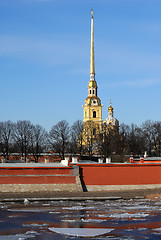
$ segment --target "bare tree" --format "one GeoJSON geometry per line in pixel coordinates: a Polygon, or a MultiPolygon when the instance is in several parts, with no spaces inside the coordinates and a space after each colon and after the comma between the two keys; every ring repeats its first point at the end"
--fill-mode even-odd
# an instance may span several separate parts
{"type": "Polygon", "coordinates": [[[145,139],[142,129],[137,126],[137,125],[132,123],[129,127],[128,129],[129,129],[127,138],[127,142],[129,146],[129,149],[130,153],[134,154],[135,155],[139,155],[143,154],[145,149],[144,150],[145,144],[145,139]]]}
{"type": "Polygon", "coordinates": [[[71,152],[75,154],[78,153],[81,157],[83,150],[83,134],[82,136],[83,128],[83,124],[81,120],[76,120],[78,121],[74,122],[71,128],[71,152]]]}
{"type": "Polygon", "coordinates": [[[159,121],[155,121],[153,124],[153,132],[154,130],[153,137],[153,147],[152,152],[153,150],[153,155],[158,156],[160,156],[161,152],[161,122],[159,121]]]}
{"type": "Polygon", "coordinates": [[[110,141],[109,133],[108,135],[105,131],[102,135],[102,137],[100,134],[101,139],[100,152],[101,152],[103,157],[107,157],[111,156],[110,141]]]}
{"type": "Polygon", "coordinates": [[[128,138],[129,126],[123,123],[121,125],[120,123],[119,133],[120,139],[119,148],[119,152],[120,150],[119,154],[123,156],[130,153],[128,141],[128,138]]]}
{"type": "Polygon", "coordinates": [[[41,153],[46,149],[48,142],[48,134],[44,128],[42,126],[38,125],[34,125],[32,126],[31,137],[31,148],[30,150],[33,155],[33,156],[35,160],[35,162],[38,162],[38,160],[40,156],[41,153]]]}
{"type": "Polygon", "coordinates": [[[119,146],[120,138],[119,133],[115,128],[109,127],[108,128],[104,127],[104,130],[102,136],[101,148],[101,152],[104,157],[108,157],[116,154],[119,152],[119,146]]]}
{"type": "Polygon", "coordinates": [[[142,128],[144,135],[146,139],[145,146],[149,155],[152,155],[152,151],[153,147],[155,144],[157,138],[157,134],[156,129],[154,126],[154,122],[150,120],[148,120],[143,123],[142,124],[142,128]]]}
{"type": "Polygon", "coordinates": [[[14,126],[14,139],[20,152],[22,157],[24,156],[26,161],[26,158],[29,152],[29,150],[31,146],[32,134],[32,125],[30,121],[18,121],[14,126]]]}
{"type": "Polygon", "coordinates": [[[157,121],[155,122],[150,120],[146,120],[139,128],[136,124],[126,125],[121,123],[120,130],[121,139],[124,140],[120,142],[124,143],[124,150],[126,154],[129,154],[140,155],[144,154],[144,151],[147,151],[149,155],[160,155],[161,126],[161,122],[157,121]]]}
{"type": "Polygon", "coordinates": [[[69,123],[65,120],[63,120],[57,123],[57,124],[53,126],[49,133],[49,140],[51,145],[55,152],[56,151],[60,155],[61,159],[64,159],[64,156],[66,152],[67,152],[69,148],[70,134],[70,130],[69,123]]]}
{"type": "Polygon", "coordinates": [[[13,123],[11,121],[8,121],[4,122],[0,122],[0,142],[1,152],[3,152],[4,156],[8,158],[7,159],[9,158],[9,154],[11,147],[12,142],[13,144],[13,137],[12,139],[13,133],[13,123]]]}

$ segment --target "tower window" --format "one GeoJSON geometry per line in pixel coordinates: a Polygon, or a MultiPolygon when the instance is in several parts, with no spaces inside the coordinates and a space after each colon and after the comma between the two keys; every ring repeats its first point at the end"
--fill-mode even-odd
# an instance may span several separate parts
{"type": "Polygon", "coordinates": [[[96,135],[96,129],[94,127],[93,131],[93,135],[96,135]]]}
{"type": "Polygon", "coordinates": [[[91,95],[91,91],[90,89],[90,93],[91,95]]]}
{"type": "Polygon", "coordinates": [[[94,91],[93,89],[93,93],[94,95],[94,91]]]}
{"type": "Polygon", "coordinates": [[[93,111],[93,118],[96,118],[96,111],[93,111]]]}

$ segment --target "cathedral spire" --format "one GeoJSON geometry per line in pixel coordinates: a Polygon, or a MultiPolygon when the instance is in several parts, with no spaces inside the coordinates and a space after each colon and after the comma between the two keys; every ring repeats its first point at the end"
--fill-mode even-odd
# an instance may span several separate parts
{"type": "Polygon", "coordinates": [[[94,55],[94,40],[93,25],[93,8],[91,11],[91,41],[90,56],[90,80],[95,80],[95,70],[94,55]]]}

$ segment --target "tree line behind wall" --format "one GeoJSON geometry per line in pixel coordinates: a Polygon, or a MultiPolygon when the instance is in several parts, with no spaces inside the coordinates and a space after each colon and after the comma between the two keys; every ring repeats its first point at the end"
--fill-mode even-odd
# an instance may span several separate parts
{"type": "Polygon", "coordinates": [[[80,134],[82,131],[82,122],[78,120],[70,127],[67,121],[63,120],[54,125],[48,133],[41,125],[35,125],[28,121],[18,121],[14,123],[10,121],[0,122],[0,152],[5,158],[9,159],[9,155],[12,153],[19,153],[26,161],[26,159],[30,153],[32,155],[37,163],[41,153],[49,153],[50,151],[58,153],[62,160],[64,158],[64,153],[79,153],[78,139],[80,134]]]}
{"type": "Polygon", "coordinates": [[[41,153],[45,153],[51,151],[58,153],[63,160],[65,153],[77,154],[82,155],[86,154],[92,156],[96,147],[97,142],[97,152],[104,157],[108,157],[114,155],[118,155],[122,156],[127,155],[143,155],[146,150],[149,156],[160,156],[161,154],[160,144],[161,140],[161,121],[152,121],[148,120],[144,122],[140,127],[135,124],[128,125],[124,124],[121,124],[118,132],[117,133],[111,130],[104,134],[100,133],[95,137],[94,141],[92,141],[92,136],[89,137],[89,141],[90,140],[86,146],[82,145],[83,141],[81,133],[83,129],[83,125],[82,121],[78,120],[71,127],[68,122],[64,120],[62,120],[52,127],[48,133],[41,125],[35,125],[28,121],[18,121],[14,123],[10,121],[0,122],[0,151],[8,160],[11,153],[18,153],[26,159],[29,154],[32,154],[37,163],[41,153]]]}

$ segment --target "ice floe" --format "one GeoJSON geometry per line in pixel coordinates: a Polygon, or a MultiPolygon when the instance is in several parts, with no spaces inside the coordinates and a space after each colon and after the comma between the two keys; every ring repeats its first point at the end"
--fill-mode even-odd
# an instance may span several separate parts
{"type": "Polygon", "coordinates": [[[154,228],[156,229],[151,229],[154,231],[161,232],[161,228],[154,228]]]}
{"type": "Polygon", "coordinates": [[[29,209],[7,209],[8,211],[15,212],[32,212],[30,213],[35,212],[48,212],[48,209],[39,209],[41,208],[36,209],[32,208],[33,209],[27,208],[29,209]]]}
{"type": "Polygon", "coordinates": [[[111,214],[110,217],[113,218],[140,218],[147,217],[150,215],[147,213],[113,213],[115,214],[111,214]]]}
{"type": "Polygon", "coordinates": [[[26,227],[41,227],[44,226],[42,227],[46,226],[50,225],[45,223],[41,224],[36,223],[26,224],[25,223],[21,226],[26,227]]]}
{"type": "Polygon", "coordinates": [[[24,200],[24,204],[29,204],[29,201],[26,197],[24,200]]]}
{"type": "Polygon", "coordinates": [[[81,210],[92,209],[96,208],[93,206],[74,206],[70,207],[64,207],[61,209],[68,210],[81,210]]]}
{"type": "Polygon", "coordinates": [[[115,229],[94,228],[49,228],[49,230],[60,234],[75,236],[80,237],[78,236],[83,237],[93,237],[103,235],[109,233],[115,229]]]}
{"type": "Polygon", "coordinates": [[[82,217],[81,221],[84,222],[88,223],[93,222],[97,222],[98,223],[106,221],[106,219],[83,219],[82,217]]]}
{"type": "Polygon", "coordinates": [[[51,212],[48,213],[53,214],[60,214],[60,212],[49,211],[51,212]]]}
{"type": "Polygon", "coordinates": [[[95,223],[93,222],[100,223],[106,221],[105,219],[86,219],[82,218],[80,219],[64,219],[60,221],[65,222],[77,222],[92,223],[92,222],[95,223]]]}
{"type": "Polygon", "coordinates": [[[25,240],[31,238],[36,238],[34,237],[38,234],[36,233],[37,234],[30,233],[32,234],[21,234],[7,235],[0,235],[0,239],[3,240],[25,240]]]}

